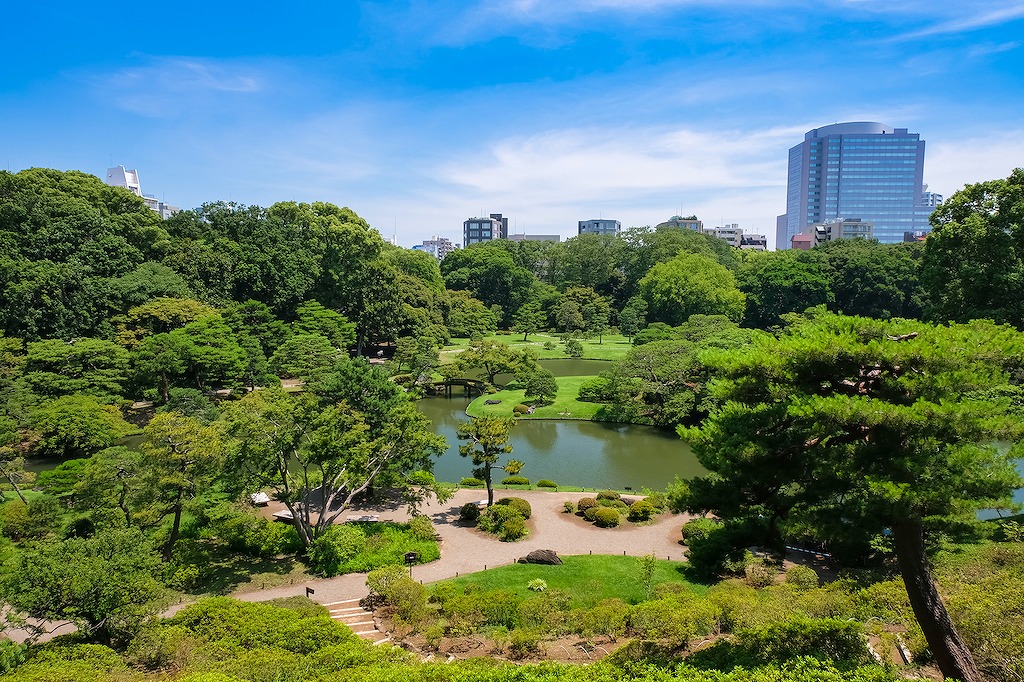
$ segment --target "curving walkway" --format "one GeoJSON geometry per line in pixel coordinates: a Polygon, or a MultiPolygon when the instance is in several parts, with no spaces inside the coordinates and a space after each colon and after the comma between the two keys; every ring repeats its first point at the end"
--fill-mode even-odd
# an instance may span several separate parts
{"type": "MultiPolygon", "coordinates": [[[[495,500],[508,495],[522,497],[530,502],[533,515],[527,524],[531,534],[523,541],[507,543],[472,528],[458,524],[459,510],[464,503],[486,499],[486,491],[478,489],[458,490],[451,501],[440,505],[435,501],[421,508],[421,512],[431,517],[440,540],[441,558],[435,562],[413,566],[412,573],[416,580],[427,583],[514,563],[516,559],[535,549],[551,549],[561,555],[596,554],[655,555],[658,559],[685,560],[684,548],[680,543],[680,528],[691,516],[666,513],[647,525],[639,526],[628,523],[613,529],[598,528],[571,514],[563,513],[563,501],[595,496],[595,493],[565,493],[541,491],[495,490],[495,500]]],[[[235,593],[229,596],[245,601],[264,601],[286,596],[305,595],[307,587],[313,590],[312,599],[328,607],[336,621],[366,626],[368,639],[385,641],[365,623],[352,621],[361,610],[356,608],[360,599],[369,593],[365,585],[366,573],[356,573],[275,588],[235,593]]],[[[382,520],[405,521],[410,517],[402,504],[352,508],[341,516],[369,514],[376,515],[382,520]]],[[[38,622],[52,632],[36,640],[42,642],[75,629],[69,624],[38,622]]],[[[24,641],[31,633],[14,628],[5,634],[16,642],[24,641]]],[[[283,504],[273,502],[260,510],[267,517],[284,508],[283,504]]],[[[171,616],[187,604],[177,604],[168,609],[164,615],[171,616]]]]}
{"type": "MultiPolygon", "coordinates": [[[[534,549],[552,549],[561,555],[594,554],[623,554],[633,556],[653,554],[660,559],[685,560],[684,548],[680,543],[680,527],[691,517],[666,513],[647,525],[639,526],[628,523],[614,529],[597,528],[572,514],[563,513],[563,501],[591,496],[595,493],[565,493],[541,491],[494,490],[496,499],[506,495],[522,497],[531,503],[533,517],[527,522],[531,534],[523,541],[507,543],[469,527],[458,525],[459,510],[464,503],[486,499],[486,491],[478,489],[462,489],[447,503],[426,505],[420,510],[433,519],[441,544],[441,558],[433,563],[413,566],[413,576],[416,580],[427,583],[513,563],[534,549]]],[[[365,574],[347,574],[333,578],[315,580],[302,584],[238,594],[237,599],[259,601],[305,593],[306,586],[315,590],[312,598],[324,605],[366,596],[365,574]]],[[[351,514],[375,514],[382,520],[406,521],[409,516],[401,506],[385,506],[352,509],[351,514]]],[[[277,511],[279,506],[266,507],[267,515],[277,511]]]]}

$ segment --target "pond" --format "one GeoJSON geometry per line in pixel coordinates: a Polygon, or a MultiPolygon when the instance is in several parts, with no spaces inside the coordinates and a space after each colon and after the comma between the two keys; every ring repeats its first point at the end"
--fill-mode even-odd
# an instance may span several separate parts
{"type": "MultiPolygon", "coordinates": [[[[580,421],[521,420],[513,428],[511,441],[513,450],[509,457],[525,462],[522,475],[533,481],[548,479],[560,484],[592,488],[639,489],[644,486],[660,491],[677,476],[686,479],[704,473],[689,447],[672,432],[643,426],[580,421]]],[[[456,432],[459,424],[468,421],[464,411],[471,400],[461,397],[448,398],[435,397],[419,400],[417,406],[434,424],[435,432],[445,436],[450,446],[434,465],[436,479],[454,482],[471,475],[472,463],[458,454],[459,441],[456,432]]],[[[502,478],[498,470],[496,480],[502,478]]]]}

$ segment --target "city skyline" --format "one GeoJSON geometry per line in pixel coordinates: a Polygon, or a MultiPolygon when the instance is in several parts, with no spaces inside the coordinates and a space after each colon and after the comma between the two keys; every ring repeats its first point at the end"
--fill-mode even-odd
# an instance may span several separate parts
{"type": "Polygon", "coordinates": [[[137,168],[146,192],[183,209],[216,200],[265,205],[278,201],[328,201],[353,208],[383,234],[407,246],[439,235],[459,242],[466,218],[498,212],[509,218],[509,233],[574,235],[580,220],[615,219],[623,227],[661,223],[673,215],[698,215],[706,225],[734,224],[774,239],[775,217],[786,210],[786,153],[807,131],[837,122],[878,121],[917,132],[928,144],[924,176],[932,191],[948,196],[967,183],[1002,177],[1024,162],[1024,46],[1024,6],[1009,2],[971,2],[949,7],[909,0],[877,7],[858,1],[739,0],[726,6],[698,0],[578,0],[550,5],[530,0],[468,2],[363,2],[297,12],[255,13],[233,3],[177,5],[174,14],[140,4],[130,12],[103,17],[78,3],[20,4],[9,11],[11,59],[0,70],[0,160],[11,172],[35,166],[82,170],[101,177],[107,167],[137,168]]]}

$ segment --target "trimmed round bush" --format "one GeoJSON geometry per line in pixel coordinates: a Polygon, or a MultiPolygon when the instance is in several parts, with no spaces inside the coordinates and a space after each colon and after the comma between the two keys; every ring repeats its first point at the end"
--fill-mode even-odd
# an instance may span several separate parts
{"type": "Polygon", "coordinates": [[[588,521],[593,522],[595,521],[598,510],[603,508],[595,506],[591,507],[588,507],[583,513],[584,518],[588,521]]]}
{"type": "Polygon", "coordinates": [[[513,407],[513,413],[520,415],[529,413],[529,407],[523,404],[518,404],[513,407]]]}
{"type": "Polygon", "coordinates": [[[522,518],[520,512],[512,507],[505,505],[495,504],[482,512],[478,524],[480,529],[493,534],[499,534],[505,523],[515,517],[522,518]]]}
{"type": "Polygon", "coordinates": [[[721,527],[721,523],[716,520],[708,518],[698,518],[688,522],[682,527],[681,532],[684,543],[689,544],[693,541],[698,541],[706,539],[716,530],[721,527]]]}
{"type": "Polygon", "coordinates": [[[629,512],[628,517],[630,521],[639,522],[651,520],[655,513],[655,507],[645,499],[641,499],[634,502],[629,508],[629,512]]]}
{"type": "Polygon", "coordinates": [[[459,517],[460,521],[467,523],[476,523],[479,519],[481,513],[478,505],[472,501],[463,505],[460,509],[460,513],[459,517]]]}
{"type": "Polygon", "coordinates": [[[615,527],[619,525],[621,520],[619,512],[616,509],[605,507],[596,508],[594,522],[598,527],[615,527]]]}
{"type": "Polygon", "coordinates": [[[596,497],[597,500],[617,500],[621,499],[621,494],[615,491],[605,490],[598,493],[596,497]]]}
{"type": "Polygon", "coordinates": [[[506,477],[501,480],[501,484],[506,485],[530,485],[530,480],[524,477],[516,475],[506,477]]]}
{"type": "Polygon", "coordinates": [[[522,515],[524,519],[529,519],[532,514],[532,508],[529,502],[523,498],[515,497],[506,497],[497,501],[496,504],[509,506],[515,509],[522,515]]]}
{"type": "Polygon", "coordinates": [[[542,488],[558,488],[557,484],[553,481],[546,479],[542,479],[537,481],[537,487],[542,488]]]}
{"type": "Polygon", "coordinates": [[[597,506],[597,500],[593,498],[585,497],[580,499],[577,503],[577,511],[582,513],[586,513],[586,510],[597,506]]]}
{"type": "Polygon", "coordinates": [[[812,568],[802,565],[796,565],[788,569],[785,574],[785,582],[802,591],[816,588],[820,585],[817,573],[812,568]]]}
{"type": "Polygon", "coordinates": [[[460,480],[459,485],[463,487],[482,487],[486,484],[483,480],[476,478],[471,478],[467,477],[460,480]]]}
{"type": "Polygon", "coordinates": [[[415,539],[420,540],[434,540],[436,537],[436,531],[434,525],[429,517],[421,514],[417,514],[410,519],[408,523],[409,530],[415,539]]]}
{"type": "Polygon", "coordinates": [[[584,402],[609,402],[613,398],[611,386],[611,382],[607,379],[603,377],[596,377],[582,383],[578,392],[578,400],[584,402]]]}
{"type": "Polygon", "coordinates": [[[576,504],[571,500],[566,500],[563,504],[563,513],[573,514],[576,510],[576,504]]]}
{"type": "Polygon", "coordinates": [[[526,537],[528,533],[524,519],[520,516],[516,515],[506,520],[503,524],[498,534],[500,540],[508,542],[514,542],[526,537]]]}

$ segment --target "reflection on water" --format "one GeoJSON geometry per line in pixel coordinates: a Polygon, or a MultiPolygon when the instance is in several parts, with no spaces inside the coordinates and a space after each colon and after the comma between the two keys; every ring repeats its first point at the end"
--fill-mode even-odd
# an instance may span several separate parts
{"type": "MultiPolygon", "coordinates": [[[[704,472],[688,446],[673,433],[641,426],[580,421],[520,420],[513,429],[511,457],[526,462],[522,475],[532,480],[549,479],[561,484],[594,487],[662,489],[676,477],[689,478],[704,472]]],[[[449,449],[434,465],[437,479],[455,482],[471,474],[471,462],[458,454],[457,426],[468,419],[464,412],[471,400],[461,397],[448,398],[434,397],[418,401],[417,406],[434,423],[436,432],[448,439],[449,449]]]]}

